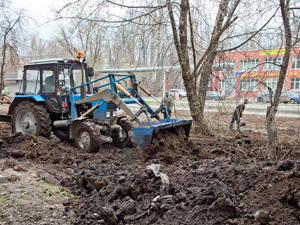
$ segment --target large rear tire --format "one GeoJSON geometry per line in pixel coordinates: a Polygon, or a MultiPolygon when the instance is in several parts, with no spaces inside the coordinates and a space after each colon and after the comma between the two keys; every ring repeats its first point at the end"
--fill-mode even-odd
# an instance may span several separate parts
{"type": "Polygon", "coordinates": [[[99,150],[101,143],[101,139],[99,134],[97,134],[97,131],[93,122],[88,121],[84,121],[82,122],[76,126],[75,130],[74,141],[77,148],[84,150],[87,152],[96,152],[99,150]]]}
{"type": "Polygon", "coordinates": [[[17,133],[20,132],[26,135],[35,136],[41,136],[48,137],[50,136],[51,126],[51,121],[50,116],[47,110],[43,105],[35,103],[29,101],[25,101],[21,103],[15,108],[15,109],[12,115],[12,129],[13,133],[17,133]]]}
{"type": "Polygon", "coordinates": [[[116,146],[120,148],[123,148],[132,146],[132,143],[130,139],[129,133],[132,128],[133,128],[133,124],[128,120],[121,120],[116,123],[122,127],[122,137],[116,136],[113,137],[113,141],[116,146]]]}

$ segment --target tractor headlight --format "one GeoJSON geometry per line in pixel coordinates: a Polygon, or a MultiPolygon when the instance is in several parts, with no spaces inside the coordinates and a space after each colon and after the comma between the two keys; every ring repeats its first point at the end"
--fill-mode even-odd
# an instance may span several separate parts
{"type": "Polygon", "coordinates": [[[109,118],[110,116],[110,111],[107,111],[106,114],[106,118],[109,118]]]}
{"type": "Polygon", "coordinates": [[[117,116],[117,111],[113,111],[113,117],[117,116]]]}

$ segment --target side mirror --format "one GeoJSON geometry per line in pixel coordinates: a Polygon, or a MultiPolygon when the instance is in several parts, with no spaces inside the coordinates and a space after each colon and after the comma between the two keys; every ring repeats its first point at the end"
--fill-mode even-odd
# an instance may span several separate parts
{"type": "Polygon", "coordinates": [[[93,77],[94,76],[94,72],[93,67],[88,67],[87,70],[87,74],[89,77],[93,77]]]}

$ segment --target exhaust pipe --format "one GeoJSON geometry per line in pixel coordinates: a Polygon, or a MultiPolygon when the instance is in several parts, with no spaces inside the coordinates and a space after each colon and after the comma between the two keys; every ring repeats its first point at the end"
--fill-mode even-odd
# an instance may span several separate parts
{"type": "Polygon", "coordinates": [[[65,128],[69,126],[69,120],[58,120],[53,122],[53,126],[59,128],[65,128]]]}

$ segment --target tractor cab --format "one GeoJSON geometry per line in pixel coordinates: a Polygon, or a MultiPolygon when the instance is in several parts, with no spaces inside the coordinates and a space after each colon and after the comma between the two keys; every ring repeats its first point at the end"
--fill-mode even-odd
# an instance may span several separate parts
{"type": "MultiPolygon", "coordinates": [[[[56,59],[48,59],[32,61],[24,66],[24,73],[20,90],[16,95],[26,97],[32,97],[36,99],[41,98],[45,102],[50,113],[69,113],[70,109],[69,102],[69,96],[71,93],[71,88],[89,82],[89,77],[93,75],[93,71],[92,68],[88,68],[86,62],[81,62],[80,58],[76,59],[66,59],[60,58],[56,59]]],[[[89,94],[92,90],[89,84],[86,91],[89,94]]],[[[76,89],[76,94],[81,94],[82,89],[76,89]]]]}

